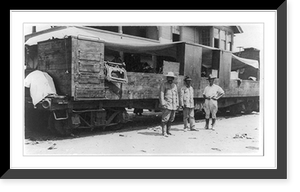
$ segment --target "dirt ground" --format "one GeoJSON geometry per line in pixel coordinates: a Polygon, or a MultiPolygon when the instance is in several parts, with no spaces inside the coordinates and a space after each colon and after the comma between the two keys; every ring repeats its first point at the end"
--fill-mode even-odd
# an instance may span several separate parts
{"type": "Polygon", "coordinates": [[[259,144],[263,142],[259,140],[259,128],[259,113],[229,117],[224,116],[219,117],[214,131],[204,129],[205,122],[203,118],[196,117],[196,128],[200,131],[183,131],[182,115],[178,114],[171,130],[172,135],[168,137],[163,137],[161,133],[160,122],[160,113],[144,112],[142,116],[136,116],[131,112],[129,112],[132,121],[124,125],[123,129],[119,130],[108,130],[96,129],[92,131],[88,130],[79,130],[74,132],[75,137],[59,137],[52,135],[44,129],[38,130],[25,130],[24,155],[43,155],[48,154],[71,155],[87,155],[85,154],[100,155],[195,155],[216,154],[229,155],[233,154],[250,155],[255,155],[262,154],[262,148],[259,144]]]}

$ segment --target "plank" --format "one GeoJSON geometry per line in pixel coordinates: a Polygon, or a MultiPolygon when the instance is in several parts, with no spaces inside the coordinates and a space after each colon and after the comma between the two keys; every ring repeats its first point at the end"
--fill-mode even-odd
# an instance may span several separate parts
{"type": "Polygon", "coordinates": [[[198,88],[200,85],[201,70],[202,56],[202,47],[197,46],[190,44],[186,44],[185,51],[186,54],[185,55],[184,66],[185,64],[184,70],[184,74],[191,77],[193,82],[193,86],[194,88],[198,88]]]}
{"type": "Polygon", "coordinates": [[[104,67],[104,66],[99,63],[100,62],[94,61],[81,60],[80,62],[79,60],[78,66],[78,70],[81,72],[99,73],[101,73],[99,72],[103,73],[104,67]]]}
{"type": "Polygon", "coordinates": [[[92,51],[90,49],[89,51],[83,50],[78,50],[78,59],[81,60],[97,61],[99,62],[104,60],[100,60],[103,59],[102,55],[97,49],[92,51]]]}
{"type": "Polygon", "coordinates": [[[89,89],[91,88],[85,89],[80,89],[76,88],[75,94],[75,98],[77,99],[84,98],[98,98],[105,97],[105,90],[103,89],[89,89]]]}

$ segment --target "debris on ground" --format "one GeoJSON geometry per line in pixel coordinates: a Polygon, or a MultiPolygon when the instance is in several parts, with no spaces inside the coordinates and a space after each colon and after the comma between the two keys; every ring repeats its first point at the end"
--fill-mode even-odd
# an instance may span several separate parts
{"type": "Polygon", "coordinates": [[[251,137],[247,136],[247,133],[242,133],[244,134],[234,134],[236,135],[232,138],[235,139],[254,139],[251,137]]]}
{"type": "Polygon", "coordinates": [[[51,146],[47,149],[49,150],[58,149],[54,146],[56,146],[56,143],[53,143],[52,146],[51,146]]]}
{"type": "Polygon", "coordinates": [[[259,150],[259,147],[250,146],[246,146],[247,149],[258,150],[259,150]]]}
{"type": "Polygon", "coordinates": [[[187,139],[198,139],[195,137],[190,137],[187,139]]]}
{"type": "Polygon", "coordinates": [[[211,148],[212,150],[221,151],[219,148],[211,148]]]}

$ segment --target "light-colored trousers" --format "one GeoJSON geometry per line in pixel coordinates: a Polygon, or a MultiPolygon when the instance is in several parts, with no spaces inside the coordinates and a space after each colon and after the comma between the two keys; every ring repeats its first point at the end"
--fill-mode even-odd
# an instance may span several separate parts
{"type": "Polygon", "coordinates": [[[218,104],[216,100],[209,99],[211,100],[206,99],[204,105],[205,114],[205,118],[208,119],[210,118],[210,113],[212,114],[212,118],[215,119],[216,119],[216,115],[218,110],[218,104]]]}
{"type": "Polygon", "coordinates": [[[183,117],[184,127],[185,129],[188,128],[188,121],[189,119],[190,127],[190,128],[194,128],[195,126],[194,110],[194,108],[186,108],[186,106],[183,110],[183,117]]]}
{"type": "Polygon", "coordinates": [[[175,110],[163,109],[162,112],[162,123],[168,123],[168,122],[170,123],[174,121],[176,112],[175,110]]]}

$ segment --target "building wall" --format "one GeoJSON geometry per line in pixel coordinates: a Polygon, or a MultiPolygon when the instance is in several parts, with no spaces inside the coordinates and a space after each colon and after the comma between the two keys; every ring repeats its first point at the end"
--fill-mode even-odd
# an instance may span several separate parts
{"type": "Polygon", "coordinates": [[[157,27],[159,28],[159,41],[162,43],[168,43],[172,42],[172,33],[171,26],[161,26],[157,27]]]}
{"type": "Polygon", "coordinates": [[[194,43],[199,43],[199,39],[201,38],[200,33],[198,28],[194,27],[187,26],[183,26],[182,28],[181,26],[181,40],[184,41],[194,43]]]}
{"type": "Polygon", "coordinates": [[[154,26],[150,26],[146,28],[146,38],[154,39],[155,40],[159,40],[158,31],[158,27],[154,26]]]}

